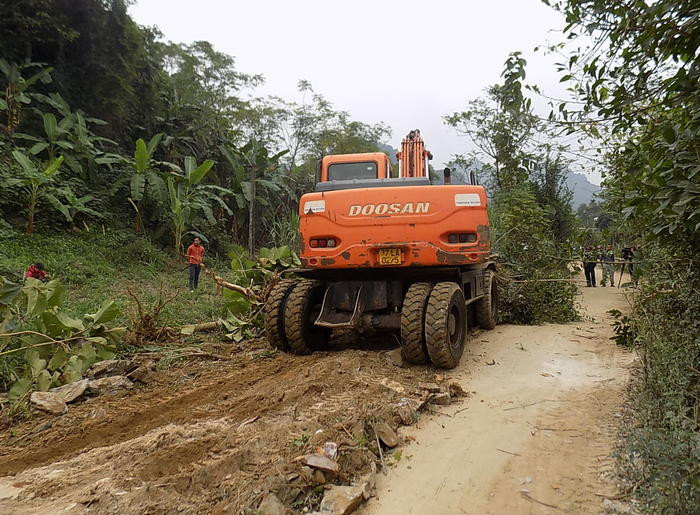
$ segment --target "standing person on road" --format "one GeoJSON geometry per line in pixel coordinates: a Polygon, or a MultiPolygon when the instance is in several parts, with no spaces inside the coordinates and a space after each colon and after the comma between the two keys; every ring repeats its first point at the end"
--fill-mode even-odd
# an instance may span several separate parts
{"type": "Polygon", "coordinates": [[[596,256],[594,251],[592,247],[587,246],[584,253],[583,260],[583,264],[585,276],[586,277],[587,287],[595,287],[596,285],[595,271],[596,261],[596,256]]]}
{"type": "Polygon", "coordinates": [[[603,274],[601,284],[604,288],[608,279],[610,280],[610,286],[614,288],[614,265],[615,257],[613,247],[612,245],[608,245],[606,250],[601,253],[601,258],[603,270],[603,274]]]}
{"type": "Polygon", "coordinates": [[[201,244],[201,240],[199,237],[195,237],[192,245],[189,246],[187,250],[187,256],[189,264],[189,287],[192,292],[198,287],[198,283],[201,267],[203,261],[205,250],[204,246],[201,244]]]}

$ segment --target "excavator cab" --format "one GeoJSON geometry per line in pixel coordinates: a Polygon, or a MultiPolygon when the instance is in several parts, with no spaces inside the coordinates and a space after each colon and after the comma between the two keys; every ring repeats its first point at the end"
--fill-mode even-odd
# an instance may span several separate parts
{"type": "Polygon", "coordinates": [[[315,190],[302,196],[299,207],[302,269],[296,271],[301,280],[284,279],[273,289],[265,309],[265,325],[268,338],[274,347],[304,354],[325,346],[332,331],[340,329],[389,332],[398,335],[405,360],[412,363],[431,362],[447,369],[456,366],[463,351],[469,319],[487,329],[496,325],[497,288],[494,279],[495,265],[490,259],[491,252],[485,190],[482,186],[455,184],[431,184],[428,174],[428,162],[433,156],[425,147],[419,131],[415,129],[404,138],[398,156],[400,164],[398,174],[394,174],[389,156],[381,152],[324,156],[320,163],[315,190]]]}
{"type": "Polygon", "coordinates": [[[362,153],[339,155],[332,155],[326,156],[320,161],[319,166],[320,171],[317,182],[339,181],[350,180],[360,180],[383,179],[392,177],[392,165],[391,161],[387,155],[381,152],[375,152],[371,153],[362,153]]]}

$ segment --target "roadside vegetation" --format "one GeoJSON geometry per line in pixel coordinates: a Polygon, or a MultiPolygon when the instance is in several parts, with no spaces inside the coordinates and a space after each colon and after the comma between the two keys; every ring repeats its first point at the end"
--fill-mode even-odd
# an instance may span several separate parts
{"type": "Polygon", "coordinates": [[[700,117],[700,27],[697,2],[679,0],[641,1],[570,0],[551,3],[565,14],[568,24],[565,35],[578,45],[578,34],[591,38],[578,49],[564,45],[568,59],[561,64],[562,81],[568,81],[578,103],[559,104],[562,127],[600,142],[598,153],[604,172],[604,193],[608,224],[639,248],[636,257],[639,288],[633,298],[632,312],[627,320],[618,319],[618,337],[638,350],[642,366],[632,385],[630,400],[635,415],[633,423],[623,429],[624,442],[619,456],[628,487],[627,494],[639,501],[642,508],[651,513],[690,513],[700,506],[700,270],[700,117]]]}
{"type": "Polygon", "coordinates": [[[502,321],[521,324],[562,323],[577,320],[578,314],[575,305],[576,286],[573,282],[577,271],[568,267],[574,243],[581,237],[579,222],[570,205],[571,193],[564,185],[565,175],[570,162],[565,155],[566,146],[539,142],[554,140],[553,127],[540,119],[532,112],[532,101],[526,94],[526,61],[515,51],[507,60],[502,74],[503,82],[487,88],[486,97],[470,101],[466,110],[445,117],[446,123],[470,138],[476,148],[473,152],[456,157],[454,164],[472,173],[486,186],[492,197],[488,208],[493,251],[499,256],[500,316],[502,321]]]}

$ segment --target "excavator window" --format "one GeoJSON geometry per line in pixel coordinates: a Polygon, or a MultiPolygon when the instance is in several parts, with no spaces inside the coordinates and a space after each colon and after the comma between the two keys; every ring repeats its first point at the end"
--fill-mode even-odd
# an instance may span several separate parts
{"type": "Polygon", "coordinates": [[[377,168],[377,163],[373,161],[366,162],[335,163],[328,166],[328,181],[339,180],[366,179],[375,179],[378,177],[377,168]]]}

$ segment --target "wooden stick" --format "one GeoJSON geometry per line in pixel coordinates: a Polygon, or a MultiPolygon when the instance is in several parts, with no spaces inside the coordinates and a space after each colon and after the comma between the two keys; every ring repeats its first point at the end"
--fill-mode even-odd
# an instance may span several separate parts
{"type": "Polygon", "coordinates": [[[561,511],[562,510],[558,506],[546,503],[533,498],[529,494],[529,493],[521,491],[521,495],[527,499],[533,502],[561,511]]]}
{"type": "Polygon", "coordinates": [[[375,433],[375,436],[378,447],[380,458],[382,465],[382,469],[385,476],[387,473],[384,459],[380,441],[376,430],[373,425],[373,429],[375,433]]]}
{"type": "Polygon", "coordinates": [[[496,450],[501,452],[515,456],[516,456],[520,457],[521,455],[517,453],[512,452],[498,448],[496,448],[496,450]]]}

